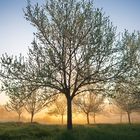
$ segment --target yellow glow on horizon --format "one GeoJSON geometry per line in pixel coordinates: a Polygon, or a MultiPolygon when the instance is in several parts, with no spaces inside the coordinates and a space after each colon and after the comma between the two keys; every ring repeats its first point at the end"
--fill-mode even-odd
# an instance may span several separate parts
{"type": "MultiPolygon", "coordinates": [[[[55,115],[50,115],[46,113],[45,114],[45,110],[38,113],[34,116],[34,122],[36,122],[44,124],[61,124],[61,116],[56,117],[55,115]]],[[[104,115],[106,114],[99,114],[101,115],[97,115],[96,119],[96,123],[120,123],[120,115],[118,114],[110,114],[104,115]]],[[[0,121],[5,121],[3,122],[10,121],[17,121],[18,119],[18,117],[16,113],[12,112],[7,112],[4,107],[5,106],[0,106],[0,121]]],[[[86,117],[86,115],[84,114],[77,114],[73,113],[73,124],[87,124],[86,117]]],[[[30,116],[25,110],[21,116],[21,121],[24,122],[30,122],[30,116]]],[[[140,118],[139,116],[140,114],[134,113],[132,113],[131,116],[132,122],[135,123],[140,123],[140,118]]],[[[123,123],[128,123],[127,114],[123,114],[123,123]]],[[[93,118],[91,114],[90,119],[90,123],[93,124],[94,124],[93,118]]],[[[64,119],[64,124],[68,123],[67,122],[67,117],[65,114],[64,119]]]]}
{"type": "Polygon", "coordinates": [[[2,105],[6,104],[6,101],[7,103],[9,99],[8,95],[7,97],[3,91],[1,94],[0,92],[0,105],[2,105]]]}
{"type": "MultiPolygon", "coordinates": [[[[120,116],[119,111],[114,112],[110,112],[110,106],[106,106],[105,112],[100,114],[97,114],[96,119],[96,123],[120,123],[120,116]]],[[[48,124],[61,124],[61,116],[50,115],[45,112],[47,112],[47,108],[38,113],[34,116],[34,121],[36,122],[48,124]]],[[[5,93],[1,93],[0,96],[0,121],[17,121],[17,114],[13,112],[8,112],[4,109],[4,105],[8,100],[8,96],[5,95],[5,93]]],[[[73,113],[73,123],[76,124],[87,124],[87,122],[86,115],[81,113],[73,113]]],[[[30,114],[28,114],[25,110],[21,116],[21,121],[26,122],[30,122],[30,114]]],[[[139,116],[140,114],[134,113],[132,113],[131,116],[132,122],[137,123],[135,122],[140,122],[140,118],[139,116]]],[[[127,118],[127,114],[124,113],[123,116],[123,123],[127,123],[128,122],[127,118]]],[[[93,119],[94,120],[92,115],[90,115],[90,123],[92,124],[94,123],[93,119]]],[[[67,117],[65,114],[64,116],[64,123],[65,125],[67,121],[67,117]]]]}

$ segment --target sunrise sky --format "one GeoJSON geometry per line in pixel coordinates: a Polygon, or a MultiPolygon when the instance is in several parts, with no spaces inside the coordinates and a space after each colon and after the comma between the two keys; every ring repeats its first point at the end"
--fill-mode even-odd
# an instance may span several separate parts
{"type": "MultiPolygon", "coordinates": [[[[9,54],[19,55],[17,54],[21,53],[25,55],[27,53],[28,47],[32,41],[33,37],[33,32],[35,32],[35,30],[30,24],[30,23],[25,20],[24,16],[23,9],[25,9],[27,3],[26,0],[0,0],[0,55],[6,52],[9,54]]],[[[124,29],[128,29],[131,33],[134,30],[140,30],[140,0],[95,0],[95,6],[99,8],[103,8],[103,12],[104,11],[106,16],[110,16],[110,18],[114,25],[118,27],[118,32],[123,32],[124,29]]],[[[0,104],[4,104],[6,99],[5,95],[1,93],[0,98],[0,104]]],[[[31,2],[36,2],[43,3],[41,2],[46,0],[44,0],[31,0],[31,2]]]]}

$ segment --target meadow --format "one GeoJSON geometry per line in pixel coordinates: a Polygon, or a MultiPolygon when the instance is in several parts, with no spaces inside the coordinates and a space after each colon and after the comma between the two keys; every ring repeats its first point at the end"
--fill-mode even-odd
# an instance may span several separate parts
{"type": "Polygon", "coordinates": [[[8,123],[0,123],[0,140],[139,140],[140,138],[140,124],[134,124],[130,125],[126,124],[106,124],[86,125],[74,125],[74,126],[73,130],[68,131],[66,128],[66,126],[54,125],[44,125],[36,123],[31,124],[29,123],[16,123],[10,122],[8,123]]]}

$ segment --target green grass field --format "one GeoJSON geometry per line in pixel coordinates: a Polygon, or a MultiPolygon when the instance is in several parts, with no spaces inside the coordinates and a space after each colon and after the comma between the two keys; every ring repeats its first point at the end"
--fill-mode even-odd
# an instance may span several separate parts
{"type": "Polygon", "coordinates": [[[24,123],[0,123],[0,140],[140,140],[140,124],[126,125],[128,124],[106,124],[88,125],[90,126],[84,125],[78,125],[74,126],[73,130],[69,131],[65,129],[67,128],[65,126],[47,125],[43,125],[35,123],[34,124],[24,123]]]}

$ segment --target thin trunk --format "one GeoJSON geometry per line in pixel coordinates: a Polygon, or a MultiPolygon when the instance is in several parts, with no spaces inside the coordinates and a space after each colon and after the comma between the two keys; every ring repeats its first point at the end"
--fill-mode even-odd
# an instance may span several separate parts
{"type": "Polygon", "coordinates": [[[21,114],[22,113],[18,114],[18,122],[20,122],[21,114]]]}
{"type": "Polygon", "coordinates": [[[61,118],[62,116],[61,120],[62,126],[63,124],[63,113],[62,115],[61,118]]]}
{"type": "Polygon", "coordinates": [[[94,112],[93,116],[94,114],[94,125],[96,122],[96,117],[95,119],[96,115],[94,112]]]}
{"type": "Polygon", "coordinates": [[[67,129],[70,130],[72,129],[72,103],[70,98],[67,98],[67,129]]]}
{"type": "Polygon", "coordinates": [[[128,118],[128,123],[131,124],[131,121],[130,112],[127,112],[128,118]]]}
{"type": "Polygon", "coordinates": [[[31,116],[31,124],[33,121],[34,113],[32,111],[31,116]]]}
{"type": "Polygon", "coordinates": [[[122,123],[122,112],[121,110],[120,119],[120,123],[122,123]]]}
{"type": "Polygon", "coordinates": [[[87,124],[90,124],[89,119],[89,113],[85,114],[87,115],[87,124]]]}

